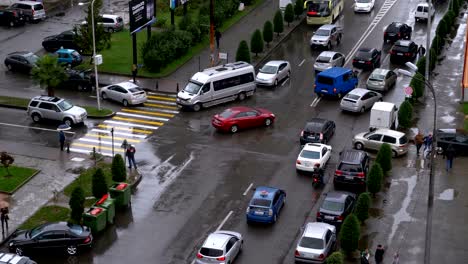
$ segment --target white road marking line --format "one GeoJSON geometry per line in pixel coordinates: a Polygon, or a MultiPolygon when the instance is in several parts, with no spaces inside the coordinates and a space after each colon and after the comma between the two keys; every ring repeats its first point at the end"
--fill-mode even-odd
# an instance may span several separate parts
{"type": "Polygon", "coordinates": [[[243,196],[246,196],[250,189],[252,188],[253,184],[252,182],[247,188],[243,194],[243,196]]]}
{"type": "MultiPolygon", "coordinates": [[[[421,159],[420,164],[420,168],[423,169],[424,169],[424,159],[421,159]]],[[[424,154],[423,153],[423,155],[424,155],[424,154]]]]}
{"type": "MultiPolygon", "coordinates": [[[[82,141],[94,143],[106,145],[112,145],[112,142],[101,140],[97,140],[86,138],[80,138],[77,140],[82,141]]],[[[118,143],[114,141],[114,146],[119,146],[122,144],[120,143],[122,142],[118,143]]]]}
{"type": "Polygon", "coordinates": [[[232,209],[217,228],[216,231],[219,231],[227,221],[229,218],[233,213],[232,209]]]}
{"type": "Polygon", "coordinates": [[[167,118],[156,117],[143,115],[138,114],[134,114],[123,112],[116,112],[117,115],[121,115],[124,116],[140,118],[153,120],[164,121],[169,121],[169,119],[167,118]]]}
{"type": "Polygon", "coordinates": [[[156,103],[168,105],[177,105],[177,103],[175,102],[171,102],[160,100],[152,100],[149,99],[145,102],[150,103],[156,103]]]}
{"type": "Polygon", "coordinates": [[[320,101],[322,97],[316,97],[311,104],[310,107],[316,107],[320,101]]]}
{"type": "Polygon", "coordinates": [[[147,92],[148,95],[156,95],[170,97],[176,98],[178,96],[175,94],[170,94],[158,92],[147,92]]]}
{"type": "Polygon", "coordinates": [[[305,60],[304,58],[298,66],[299,67],[301,67],[305,61],[305,60]]]}
{"type": "MultiPolygon", "coordinates": [[[[37,127],[27,126],[19,125],[15,124],[3,123],[0,122],[0,125],[10,126],[15,127],[24,128],[40,130],[44,131],[59,132],[55,129],[50,129],[37,127]]],[[[64,131],[64,133],[73,134],[75,134],[75,132],[64,131]]]]}
{"type": "Polygon", "coordinates": [[[289,77],[283,81],[281,85],[281,86],[285,86],[284,85],[290,78],[289,77]]]}
{"type": "Polygon", "coordinates": [[[94,95],[92,95],[88,97],[92,98],[96,98],[98,97],[94,95]]]}
{"type": "MultiPolygon", "coordinates": [[[[75,148],[70,148],[70,151],[73,152],[87,154],[89,154],[93,151],[79,149],[75,148]]],[[[102,155],[111,157],[113,156],[112,153],[111,153],[96,151],[96,152],[101,154],[102,155]]]]}
{"type": "Polygon", "coordinates": [[[104,123],[107,123],[121,125],[135,127],[151,129],[156,130],[160,127],[144,125],[129,123],[116,121],[110,120],[105,120],[104,123]]]}
{"type": "MultiPolygon", "coordinates": [[[[143,139],[147,137],[146,135],[135,134],[122,132],[118,132],[114,131],[114,134],[117,135],[127,136],[132,137],[141,138],[143,139]]],[[[111,134],[111,131],[109,130],[95,129],[90,130],[93,132],[102,133],[111,134]]]]}
{"type": "Polygon", "coordinates": [[[155,107],[134,107],[134,109],[139,110],[141,110],[153,112],[161,112],[165,113],[178,114],[179,112],[180,111],[173,110],[163,109],[155,107]]]}

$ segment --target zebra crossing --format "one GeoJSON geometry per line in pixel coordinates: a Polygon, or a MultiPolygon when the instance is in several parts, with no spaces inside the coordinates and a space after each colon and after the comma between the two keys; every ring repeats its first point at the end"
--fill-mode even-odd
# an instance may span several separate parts
{"type": "Polygon", "coordinates": [[[112,150],[116,154],[124,154],[121,146],[124,140],[131,144],[136,145],[142,142],[149,136],[180,112],[176,104],[176,95],[153,92],[147,92],[148,101],[142,106],[132,107],[126,107],[117,112],[112,118],[104,121],[92,128],[82,137],[74,140],[71,144],[70,151],[78,153],[88,154],[93,152],[93,148],[98,153],[105,156],[112,156],[112,150]],[[113,137],[111,131],[114,128],[113,137]]]}

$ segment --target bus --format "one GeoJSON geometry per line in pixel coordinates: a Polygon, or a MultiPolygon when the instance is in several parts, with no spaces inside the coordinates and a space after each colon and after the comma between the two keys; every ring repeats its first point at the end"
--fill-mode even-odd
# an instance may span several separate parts
{"type": "Polygon", "coordinates": [[[343,10],[344,6],[344,0],[306,0],[304,4],[304,9],[306,9],[307,15],[307,24],[311,25],[315,25],[332,24],[335,19],[340,15],[343,10]]]}

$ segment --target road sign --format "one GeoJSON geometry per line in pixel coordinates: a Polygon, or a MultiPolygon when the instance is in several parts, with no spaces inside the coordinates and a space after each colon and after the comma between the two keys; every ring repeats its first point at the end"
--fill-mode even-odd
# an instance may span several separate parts
{"type": "Polygon", "coordinates": [[[227,53],[221,53],[220,51],[219,55],[219,59],[227,59],[227,53]]]}
{"type": "Polygon", "coordinates": [[[405,87],[404,90],[405,94],[408,95],[412,95],[413,91],[413,88],[409,86],[407,87],[405,87]]]}

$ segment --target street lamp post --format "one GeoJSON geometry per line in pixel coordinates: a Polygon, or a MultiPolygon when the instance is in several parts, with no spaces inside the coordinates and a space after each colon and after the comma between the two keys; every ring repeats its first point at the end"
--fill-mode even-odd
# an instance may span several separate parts
{"type": "Polygon", "coordinates": [[[426,219],[426,234],[425,243],[424,264],[430,264],[430,253],[431,243],[432,223],[433,207],[434,195],[434,177],[436,148],[436,144],[437,114],[437,100],[435,95],[435,91],[433,85],[427,81],[421,73],[417,72],[418,67],[410,62],[408,62],[405,64],[415,72],[406,71],[408,70],[399,69],[398,72],[404,75],[416,78],[418,81],[422,81],[429,89],[433,97],[434,106],[433,119],[433,140],[431,148],[430,167],[429,179],[428,202],[427,214],[426,219]]]}
{"type": "Polygon", "coordinates": [[[114,157],[114,127],[112,127],[110,133],[111,131],[112,143],[112,157],[114,157]]]}

